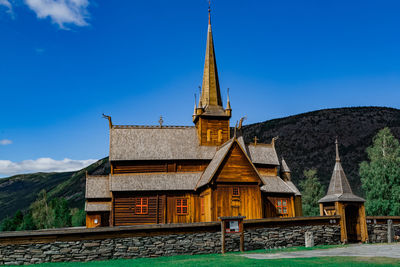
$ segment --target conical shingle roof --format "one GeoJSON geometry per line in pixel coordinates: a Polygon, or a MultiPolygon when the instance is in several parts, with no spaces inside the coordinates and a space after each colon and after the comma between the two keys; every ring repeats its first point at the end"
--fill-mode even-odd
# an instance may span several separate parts
{"type": "Polygon", "coordinates": [[[349,183],[342,167],[339,155],[338,144],[337,139],[335,143],[336,147],[336,161],[335,165],[330,182],[327,194],[319,200],[320,203],[325,202],[347,201],[352,202],[365,202],[364,199],[353,194],[351,187],[349,183]]]}

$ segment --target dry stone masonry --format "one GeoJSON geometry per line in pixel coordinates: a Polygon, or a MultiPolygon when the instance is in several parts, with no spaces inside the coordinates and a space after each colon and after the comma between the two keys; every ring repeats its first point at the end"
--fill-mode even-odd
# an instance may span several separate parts
{"type": "MultiPolygon", "coordinates": [[[[100,240],[60,241],[44,244],[0,245],[0,264],[30,264],[48,262],[106,260],[112,259],[167,256],[187,254],[187,255],[200,254],[219,253],[221,249],[221,235],[220,231],[214,231],[210,232],[192,233],[163,235],[155,236],[143,236],[123,238],[112,238],[100,240]]],[[[297,246],[305,246],[304,236],[306,231],[313,232],[314,240],[316,245],[327,244],[336,244],[340,243],[340,229],[338,225],[321,225],[317,226],[299,226],[268,228],[249,229],[245,231],[245,250],[261,249],[266,248],[277,248],[297,246]]],[[[239,235],[232,235],[226,234],[226,251],[239,251],[239,235]]]]}

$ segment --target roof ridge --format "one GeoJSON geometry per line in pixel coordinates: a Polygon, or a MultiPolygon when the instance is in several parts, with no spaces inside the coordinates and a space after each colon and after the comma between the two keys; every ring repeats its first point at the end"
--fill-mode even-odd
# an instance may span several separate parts
{"type": "Polygon", "coordinates": [[[195,128],[195,126],[180,126],[170,125],[166,126],[148,125],[113,125],[113,127],[111,128],[118,129],[132,129],[130,128],[139,129],[182,129],[191,128],[195,128]]]}

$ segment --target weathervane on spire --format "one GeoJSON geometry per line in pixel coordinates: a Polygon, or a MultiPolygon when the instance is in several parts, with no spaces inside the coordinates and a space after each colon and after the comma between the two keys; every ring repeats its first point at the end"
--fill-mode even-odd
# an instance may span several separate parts
{"type": "Polygon", "coordinates": [[[211,10],[211,0],[209,0],[208,3],[209,5],[208,6],[209,20],[209,24],[211,24],[211,14],[210,16],[211,10]]]}

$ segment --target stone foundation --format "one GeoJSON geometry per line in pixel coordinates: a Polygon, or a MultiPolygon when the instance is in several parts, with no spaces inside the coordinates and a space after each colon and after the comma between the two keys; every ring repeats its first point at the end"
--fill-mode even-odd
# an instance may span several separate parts
{"type": "MultiPolygon", "coordinates": [[[[212,232],[190,233],[145,236],[141,236],[122,238],[110,238],[99,240],[58,241],[46,244],[26,244],[0,245],[0,264],[30,264],[47,262],[104,260],[124,258],[153,257],[179,255],[185,254],[189,255],[198,254],[220,253],[221,249],[221,235],[220,231],[210,231],[212,232]]],[[[314,226],[286,226],[276,227],[252,228],[245,230],[245,250],[249,250],[269,248],[277,248],[299,246],[305,246],[305,241],[304,236],[306,231],[312,231],[314,238],[315,245],[330,244],[340,244],[340,227],[337,225],[316,225],[314,226]]],[[[231,234],[226,234],[226,251],[239,251],[239,246],[240,240],[239,235],[231,234]]]]}
{"type": "MultiPolygon", "coordinates": [[[[388,241],[388,228],[387,224],[379,224],[369,223],[371,224],[367,224],[368,233],[369,237],[369,242],[372,243],[387,243],[388,241]]],[[[400,224],[393,224],[394,232],[395,234],[399,232],[400,230],[400,224]]]]}

